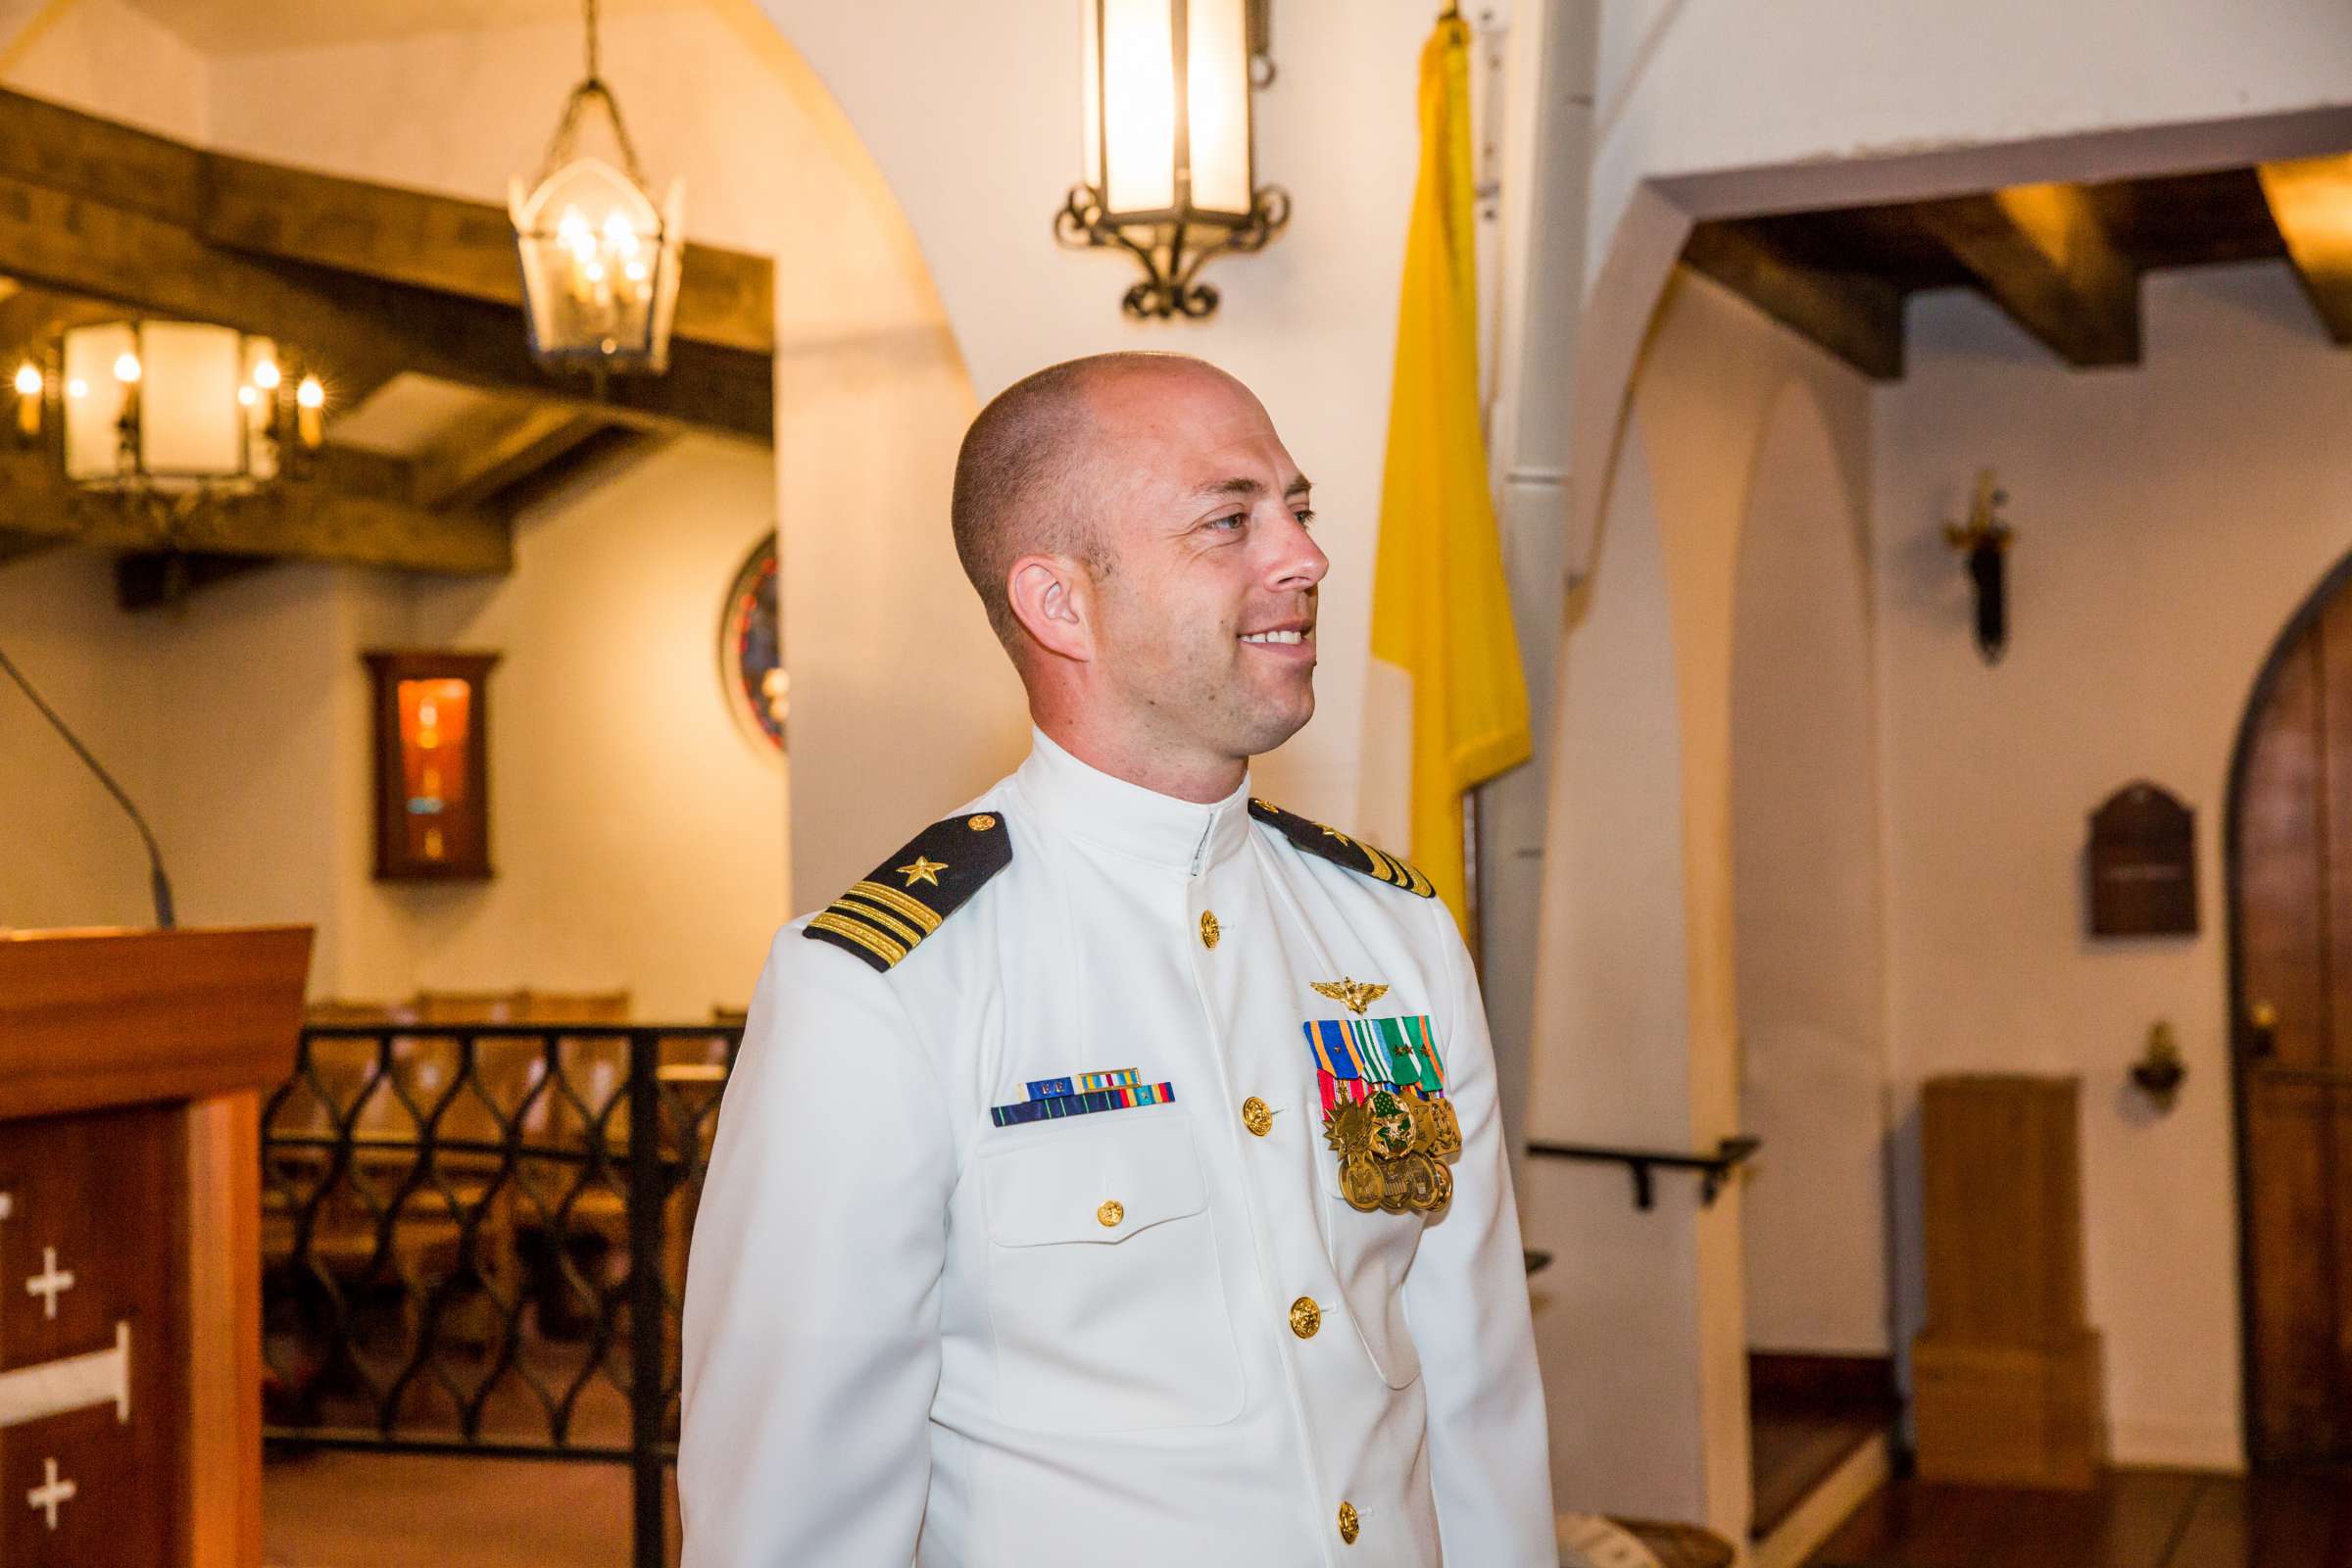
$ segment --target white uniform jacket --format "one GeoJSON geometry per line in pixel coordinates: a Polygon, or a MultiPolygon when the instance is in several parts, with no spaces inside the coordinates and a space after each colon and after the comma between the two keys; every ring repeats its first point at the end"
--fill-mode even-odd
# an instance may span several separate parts
{"type": "MultiPolygon", "coordinates": [[[[1487,1028],[1466,952],[1443,903],[1319,858],[1250,812],[1247,790],[1209,807],[1158,795],[1089,768],[1040,734],[1022,767],[936,830],[1007,833],[1011,859],[893,963],[871,962],[792,923],[772,945],[721,1111],[685,1294],[681,1495],[687,1568],[1551,1568],[1556,1565],[1543,1400],[1487,1028]],[[1312,982],[1386,985],[1367,1017],[1428,1018],[1462,1137],[1449,1202],[1434,1213],[1359,1211],[1344,1200],[1304,1024],[1351,1017],[1312,982]],[[991,1109],[1029,1101],[1034,1082],[1128,1069],[1172,1100],[1000,1126],[991,1109]]],[[[922,895],[960,851],[929,847],[875,875],[922,895]]]]}

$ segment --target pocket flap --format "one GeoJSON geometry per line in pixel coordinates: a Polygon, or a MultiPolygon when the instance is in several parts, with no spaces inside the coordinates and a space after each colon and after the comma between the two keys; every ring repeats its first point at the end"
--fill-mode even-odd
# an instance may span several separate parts
{"type": "Polygon", "coordinates": [[[1157,1223],[1200,1212],[1205,1206],[1204,1188],[1187,1118],[1179,1107],[1172,1113],[1152,1113],[1120,1125],[1124,1112],[1105,1113],[1102,1127],[1021,1128],[1023,1136],[983,1155],[982,1177],[988,1234],[994,1243],[1011,1248],[1069,1243],[1116,1244],[1157,1223]]]}

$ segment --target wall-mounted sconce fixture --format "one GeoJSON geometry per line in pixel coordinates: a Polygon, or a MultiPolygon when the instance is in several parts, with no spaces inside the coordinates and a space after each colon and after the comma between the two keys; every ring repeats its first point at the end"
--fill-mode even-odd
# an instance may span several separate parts
{"type": "Polygon", "coordinates": [[[1140,261],[1147,276],[1124,294],[1123,310],[1134,318],[1203,318],[1215,312],[1220,293],[1196,279],[1201,265],[1216,254],[1258,251],[1287,222],[1291,199],[1280,187],[1254,184],[1251,89],[1271,83],[1269,0],[1083,0],[1083,182],[1072,188],[1055,220],[1056,235],[1065,246],[1122,248],[1140,261]]]}
{"type": "Polygon", "coordinates": [[[2160,1113],[2169,1113],[2177,1102],[2186,1071],[2172,1026],[2166,1020],[2159,1020],[2151,1026],[2145,1053],[2131,1070],[2131,1079],[2146,1095],[2160,1113]]]}
{"type": "Polygon", "coordinates": [[[1968,520],[1944,526],[1946,543],[1963,554],[1974,586],[1976,605],[1976,640],[1985,663],[1997,663],[2005,649],[2007,637],[2005,559],[2014,531],[1997,514],[2007,500],[2006,493],[1998,488],[1993,469],[1980,469],[1968,520]]]}
{"type": "Polygon", "coordinates": [[[112,506],[140,521],[167,548],[199,512],[263,494],[283,479],[305,477],[323,441],[324,386],[318,376],[288,364],[284,344],[215,323],[135,318],[73,326],[18,364],[13,373],[15,444],[24,449],[46,444],[64,476],[88,504],[112,506]]]}

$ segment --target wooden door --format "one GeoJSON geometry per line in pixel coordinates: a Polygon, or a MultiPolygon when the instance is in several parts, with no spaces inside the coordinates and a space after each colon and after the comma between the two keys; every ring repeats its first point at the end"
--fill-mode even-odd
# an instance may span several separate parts
{"type": "Polygon", "coordinates": [[[2258,1463],[2352,1458],[2352,579],[2338,578],[2336,586],[2285,640],[2256,693],[2243,733],[2231,830],[2236,1023],[2233,1030],[2241,1156],[2249,1443],[2258,1463]]]}

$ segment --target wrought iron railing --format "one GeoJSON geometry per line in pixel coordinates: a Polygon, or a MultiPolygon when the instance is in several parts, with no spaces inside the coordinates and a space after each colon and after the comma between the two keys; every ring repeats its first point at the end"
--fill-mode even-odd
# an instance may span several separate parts
{"type": "Polygon", "coordinates": [[[267,1101],[262,1123],[267,1438],[279,1445],[626,1463],[632,1471],[633,1563],[656,1568],[665,1560],[664,1471],[675,1461],[679,1392],[678,1325],[688,1238],[740,1026],[378,1023],[307,1026],[293,1076],[267,1101]]]}

